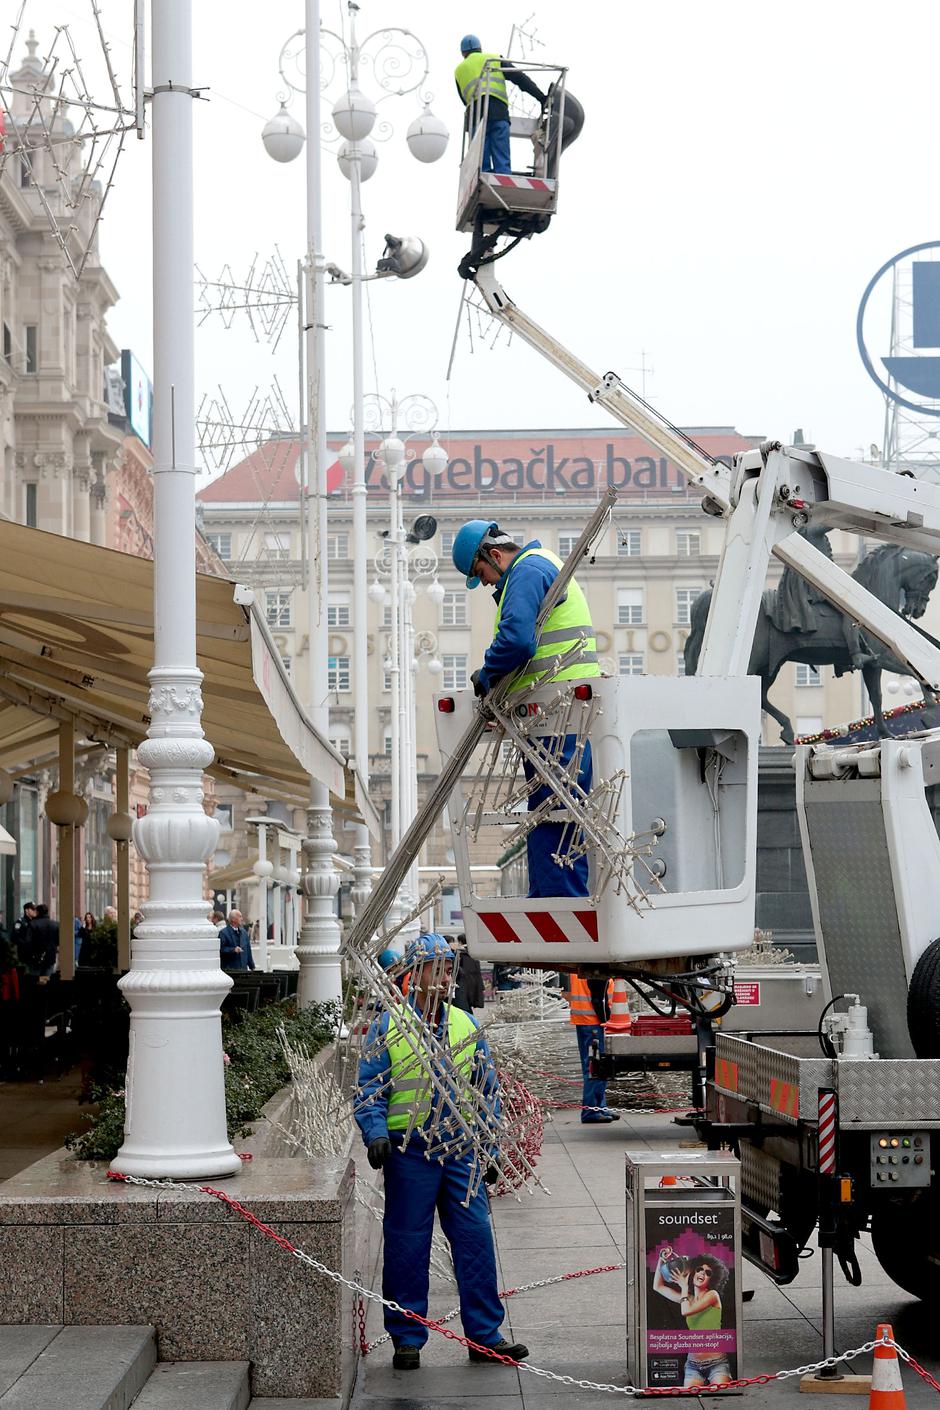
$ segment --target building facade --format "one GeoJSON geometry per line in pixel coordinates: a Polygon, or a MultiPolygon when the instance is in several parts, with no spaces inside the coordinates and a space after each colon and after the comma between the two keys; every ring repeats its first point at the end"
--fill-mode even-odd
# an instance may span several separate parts
{"type": "MultiPolygon", "coordinates": [[[[413,439],[403,485],[405,529],[420,515],[434,516],[436,533],[413,551],[437,553],[437,579],[444,591],[439,607],[424,590],[432,579],[426,574],[415,582],[415,687],[420,797],[440,769],[431,701],[434,690],[465,688],[492,635],[494,608],[485,589],[470,593],[450,561],[454,534],[468,518],[491,518],[523,545],[535,539],[564,559],[609,484],[619,491],[613,520],[578,575],[591,606],[602,666],[610,673],[673,675],[681,673],[693,602],[716,576],[724,525],[708,516],[676,467],[639,438],[617,429],[592,430],[455,432],[446,438],[447,467],[432,478],[420,459],[427,440],[413,439]]],[[[297,441],[287,439],[266,443],[199,493],[204,533],[235,579],[251,586],[265,606],[269,624],[301,701],[307,692],[307,609],[297,441]]],[[[329,468],[328,538],[330,734],[338,749],[352,749],[354,648],[352,499],[350,479],[336,460],[329,468]]],[[[770,693],[801,733],[857,717],[863,702],[858,676],[835,677],[831,669],[787,665],[770,693]]],[[[369,753],[372,797],[380,807],[388,805],[391,743],[390,616],[388,604],[370,598],[367,623],[369,674],[369,753]]],[[[372,456],[367,469],[370,581],[389,525],[390,498],[381,463],[372,456]]],[[[698,427],[687,431],[709,454],[726,459],[760,441],[725,427],[698,427]]],[[[831,535],[835,561],[848,570],[855,566],[859,544],[851,535],[831,535]]],[[[422,859],[432,868],[449,864],[448,836],[438,827],[422,859]]],[[[778,743],[778,725],[766,720],[764,743],[778,743]]],[[[345,438],[330,436],[331,453],[337,455],[345,438]]],[[[339,837],[341,851],[350,851],[351,837],[339,837]]],[[[769,582],[780,576],[774,563],[769,582]]]]}

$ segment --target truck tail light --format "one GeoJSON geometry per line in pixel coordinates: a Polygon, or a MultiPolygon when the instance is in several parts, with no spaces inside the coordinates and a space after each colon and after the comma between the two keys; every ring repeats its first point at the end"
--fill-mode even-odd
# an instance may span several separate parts
{"type": "Polygon", "coordinates": [[[586,684],[582,684],[574,687],[574,697],[580,701],[586,701],[591,699],[593,694],[592,687],[586,684]]]}
{"type": "Polygon", "coordinates": [[[440,713],[454,713],[456,706],[455,700],[451,697],[442,697],[438,699],[437,706],[440,713]]]}

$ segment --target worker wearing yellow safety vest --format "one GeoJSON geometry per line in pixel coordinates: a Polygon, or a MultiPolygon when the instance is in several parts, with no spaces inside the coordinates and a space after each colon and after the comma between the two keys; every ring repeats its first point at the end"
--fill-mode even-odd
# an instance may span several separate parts
{"type": "Polygon", "coordinates": [[[590,1065],[595,1047],[599,1056],[603,1056],[605,1051],[604,1025],[610,1018],[610,1000],[613,981],[605,979],[586,979],[572,973],[569,977],[569,994],[570,1022],[575,1026],[583,1077],[582,1107],[581,1120],[583,1124],[607,1124],[620,1119],[619,1114],[606,1107],[606,1079],[591,1076],[590,1065]]]}
{"type": "MultiPolygon", "coordinates": [[[[547,96],[526,74],[503,60],[499,54],[483,52],[478,37],[469,33],[461,41],[462,60],[455,70],[455,81],[469,118],[473,104],[485,98],[486,128],[484,139],[482,171],[508,174],[511,170],[510,147],[510,125],[506,81],[510,81],[544,105],[547,96]]],[[[482,105],[476,110],[482,112],[482,105]]]]}
{"type": "MultiPolygon", "coordinates": [[[[534,540],[521,549],[494,521],[474,520],[462,526],[455,537],[452,552],[454,564],[465,576],[468,589],[483,583],[494,588],[497,609],[493,641],[485,653],[483,666],[472,675],[475,692],[484,697],[500,678],[521,667],[511,689],[518,690],[534,683],[599,676],[595,636],[587,600],[573,577],[563,598],[553,609],[537,635],[536,624],[545,595],[561,568],[561,560],[534,540]],[[558,659],[575,647],[580,651],[573,663],[558,669],[558,659]]],[[[583,896],[589,895],[588,860],[581,856],[564,865],[554,860],[563,841],[565,822],[545,822],[534,828],[527,839],[530,897],[583,896]]],[[[583,748],[577,782],[586,794],[592,783],[591,747],[589,742],[583,748]]],[[[578,744],[572,733],[555,750],[559,766],[569,763],[578,744]]],[[[528,809],[533,812],[552,794],[544,783],[528,796],[528,809]]],[[[534,776],[530,763],[523,761],[527,780],[534,776]]]]}
{"type": "MultiPolygon", "coordinates": [[[[432,932],[410,940],[403,958],[411,976],[407,997],[397,1011],[393,1005],[372,1024],[364,1044],[358,1074],[354,1111],[372,1168],[385,1171],[383,1296],[396,1306],[385,1306],[384,1323],[394,1345],[393,1366],[399,1370],[418,1370],[428,1328],[405,1313],[428,1317],[429,1268],[435,1209],[451,1249],[464,1332],[472,1342],[519,1361],[529,1355],[526,1346],[506,1341],[500,1333],[505,1310],[499,1296],[489,1205],[472,1146],[462,1149],[460,1140],[453,1139],[445,1155],[431,1149],[423,1132],[434,1110],[448,1119],[446,1100],[432,1085],[429,1059],[422,1057],[414,1020],[450,1048],[455,1070],[476,1087],[496,1119],[499,1115],[498,1080],[487,1043],[474,1018],[446,1000],[453,974],[453,955],[445,938],[432,932]]],[[[481,1177],[487,1185],[498,1179],[498,1167],[491,1163],[481,1177]]],[[[493,1365],[493,1358],[470,1347],[470,1360],[493,1365]]]]}

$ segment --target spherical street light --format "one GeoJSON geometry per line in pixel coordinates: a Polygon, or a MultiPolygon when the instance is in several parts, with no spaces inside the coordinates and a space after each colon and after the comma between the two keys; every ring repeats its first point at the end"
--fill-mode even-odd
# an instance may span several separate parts
{"type": "Polygon", "coordinates": [[[358,162],[360,182],[368,181],[375,173],[378,163],[378,154],[374,144],[367,139],[358,142],[346,141],[340,146],[337,155],[337,161],[344,176],[351,181],[355,162],[358,162]]]}
{"type": "Polygon", "coordinates": [[[376,105],[355,83],[335,102],[333,109],[333,121],[341,136],[351,142],[361,142],[370,135],[376,120],[376,105]]]}
{"type": "Polygon", "coordinates": [[[445,595],[445,590],[443,586],[436,577],[426,590],[426,594],[436,607],[440,607],[445,595]]]}
{"type": "Polygon", "coordinates": [[[443,121],[430,111],[427,105],[418,118],[414,120],[407,130],[406,138],[410,151],[415,158],[423,163],[432,163],[444,156],[449,140],[449,132],[443,121]]]}
{"type": "Polygon", "coordinates": [[[377,456],[385,465],[390,481],[397,481],[404,474],[405,454],[405,446],[401,439],[396,436],[391,436],[384,439],[378,447],[377,456]]]}
{"type": "Polygon", "coordinates": [[[386,595],[386,590],[378,579],[374,579],[367,592],[370,599],[380,605],[384,603],[386,595]]]}
{"type": "Polygon", "coordinates": [[[352,473],[355,468],[355,448],[352,441],[347,441],[341,449],[337,457],[340,465],[344,472],[348,474],[352,473]]]}
{"type": "Polygon", "coordinates": [[[269,156],[278,162],[286,163],[295,159],[302,151],[305,139],[305,130],[297,119],[292,116],[282,104],[277,114],[266,123],[262,131],[261,137],[269,156]]]}
{"type": "Polygon", "coordinates": [[[439,443],[435,434],[431,446],[422,454],[422,461],[428,474],[432,479],[436,479],[447,467],[449,460],[447,452],[439,443]]]}

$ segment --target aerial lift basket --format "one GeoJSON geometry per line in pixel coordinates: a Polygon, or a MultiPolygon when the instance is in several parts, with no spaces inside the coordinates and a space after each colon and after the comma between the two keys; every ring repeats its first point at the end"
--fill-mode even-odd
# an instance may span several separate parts
{"type": "MultiPolygon", "coordinates": [[[[753,942],[760,698],[757,679],[619,677],[561,682],[509,695],[485,746],[458,781],[448,805],[464,924],[471,951],[482,960],[564,968],[580,965],[623,966],[744,949],[753,942]],[[588,857],[590,897],[532,897],[522,894],[487,896],[477,892],[471,867],[473,851],[489,860],[525,837],[532,823],[520,760],[540,745],[545,758],[561,732],[570,737],[589,736],[593,759],[593,787],[581,798],[561,769],[559,794],[541,815],[541,822],[569,822],[567,842],[588,857]]],[[[475,699],[470,690],[435,696],[438,740],[445,765],[473,718],[475,699]]]]}

